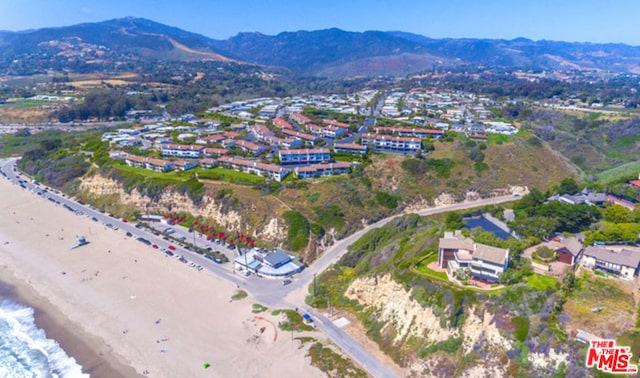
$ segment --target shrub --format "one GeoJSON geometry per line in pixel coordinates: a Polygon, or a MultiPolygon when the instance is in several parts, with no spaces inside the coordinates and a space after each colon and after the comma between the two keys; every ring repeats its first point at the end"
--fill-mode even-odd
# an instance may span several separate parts
{"type": "Polygon", "coordinates": [[[536,251],[541,258],[545,258],[546,259],[551,258],[554,256],[554,252],[551,248],[544,246],[542,246],[538,248],[537,247],[536,251]]]}
{"type": "Polygon", "coordinates": [[[295,251],[301,250],[307,246],[310,228],[310,225],[308,221],[300,212],[291,210],[284,213],[283,216],[289,227],[288,232],[288,243],[291,249],[295,251]]]}
{"type": "Polygon", "coordinates": [[[389,209],[395,209],[398,205],[400,197],[391,195],[389,193],[382,191],[376,193],[376,199],[378,203],[379,204],[389,209]]]}

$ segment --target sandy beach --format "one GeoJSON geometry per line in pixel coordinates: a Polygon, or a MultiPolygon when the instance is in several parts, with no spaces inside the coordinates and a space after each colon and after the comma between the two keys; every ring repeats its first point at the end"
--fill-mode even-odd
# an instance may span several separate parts
{"type": "MultiPolygon", "coordinates": [[[[85,217],[76,215],[0,178],[0,254],[0,281],[13,286],[18,297],[27,304],[36,308],[37,322],[71,355],[75,357],[92,376],[105,377],[143,375],[157,377],[284,377],[292,376],[323,377],[321,371],[309,365],[305,347],[301,348],[299,341],[292,341],[290,334],[277,329],[277,323],[282,318],[272,316],[269,311],[253,315],[251,297],[236,301],[230,300],[237,287],[204,271],[198,271],[126,236],[122,231],[109,229],[85,217]],[[77,235],[84,235],[90,243],[83,247],[69,250],[77,235]],[[203,369],[203,363],[210,363],[210,368],[203,369]]],[[[323,339],[321,334],[313,334],[316,338],[323,339]]]]}

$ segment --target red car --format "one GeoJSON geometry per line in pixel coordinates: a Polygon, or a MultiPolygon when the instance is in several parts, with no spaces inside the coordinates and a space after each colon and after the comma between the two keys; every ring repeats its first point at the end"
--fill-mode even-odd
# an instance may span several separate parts
{"type": "Polygon", "coordinates": [[[127,223],[128,222],[126,218],[125,220],[123,217],[122,222],[127,223]]]}
{"type": "Polygon", "coordinates": [[[158,245],[154,244],[151,246],[155,249],[158,249],[159,248],[158,245]]]}
{"type": "Polygon", "coordinates": [[[168,249],[174,251],[176,250],[175,246],[171,245],[170,246],[169,244],[168,249]]]}

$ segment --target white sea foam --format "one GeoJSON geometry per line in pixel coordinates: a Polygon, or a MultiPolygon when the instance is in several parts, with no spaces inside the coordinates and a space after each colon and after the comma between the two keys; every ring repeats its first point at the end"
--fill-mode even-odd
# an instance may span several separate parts
{"type": "Polygon", "coordinates": [[[56,341],[47,338],[45,332],[37,327],[35,323],[33,309],[9,300],[1,300],[0,305],[0,377],[58,377],[62,378],[89,377],[82,373],[82,368],[73,357],[68,356],[56,341]]]}

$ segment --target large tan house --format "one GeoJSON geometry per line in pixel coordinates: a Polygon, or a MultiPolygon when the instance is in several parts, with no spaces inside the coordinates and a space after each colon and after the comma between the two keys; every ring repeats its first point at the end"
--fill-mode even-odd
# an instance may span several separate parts
{"type": "Polygon", "coordinates": [[[447,270],[449,274],[455,274],[458,270],[465,269],[469,269],[472,277],[490,282],[495,282],[499,280],[501,274],[507,270],[509,259],[509,249],[498,248],[474,242],[473,240],[462,235],[460,231],[445,232],[444,238],[439,238],[438,261],[440,267],[447,270]]]}
{"type": "Polygon", "coordinates": [[[614,274],[621,278],[632,279],[637,275],[640,269],[640,253],[626,249],[622,249],[619,253],[596,246],[589,246],[584,251],[582,261],[582,265],[591,268],[609,273],[614,274]]]}

